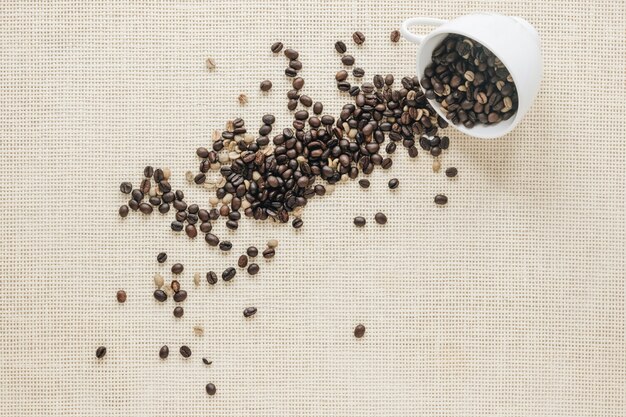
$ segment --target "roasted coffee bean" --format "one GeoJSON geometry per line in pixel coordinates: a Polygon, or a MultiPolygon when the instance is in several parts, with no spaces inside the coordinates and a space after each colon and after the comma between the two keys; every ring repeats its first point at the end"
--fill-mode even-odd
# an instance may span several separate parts
{"type": "Polygon", "coordinates": [[[206,365],[211,365],[212,363],[212,361],[210,361],[206,358],[202,358],[202,362],[206,365]]]}
{"type": "Polygon", "coordinates": [[[161,204],[161,200],[158,196],[154,196],[149,198],[149,203],[153,206],[158,206],[161,204]]]}
{"type": "Polygon", "coordinates": [[[357,31],[353,33],[352,37],[354,42],[358,45],[360,45],[364,43],[365,39],[365,37],[363,33],[359,31],[357,31]]]}
{"type": "Polygon", "coordinates": [[[142,191],[138,189],[134,189],[133,191],[132,189],[131,195],[132,199],[136,201],[136,202],[140,202],[143,200],[144,196],[143,192],[142,191]]]}
{"type": "Polygon", "coordinates": [[[129,213],[129,207],[126,205],[121,205],[118,211],[119,216],[123,218],[127,217],[129,213]]]}
{"type": "Polygon", "coordinates": [[[170,286],[174,292],[178,292],[180,289],[180,285],[179,281],[175,280],[173,280],[170,284],[170,286]]]}
{"type": "Polygon", "coordinates": [[[289,67],[293,68],[294,70],[298,71],[302,69],[302,64],[300,61],[296,60],[291,60],[289,63],[289,67]]]}
{"type": "Polygon", "coordinates": [[[180,263],[175,263],[171,268],[171,272],[174,274],[179,274],[183,272],[184,268],[184,266],[180,263]]]}
{"type": "Polygon", "coordinates": [[[178,306],[174,308],[173,313],[174,317],[179,318],[181,318],[184,314],[184,310],[182,307],[178,306]]]}
{"type": "Polygon", "coordinates": [[[390,34],[390,41],[395,43],[400,41],[401,35],[400,31],[396,30],[393,30],[390,34]]]}
{"type": "Polygon", "coordinates": [[[354,330],[354,336],[357,338],[362,338],[364,335],[366,330],[364,325],[360,324],[356,326],[354,330]]]}
{"type": "Polygon", "coordinates": [[[196,151],[197,156],[198,156],[201,158],[207,158],[209,154],[209,151],[204,147],[198,147],[196,151]]]}
{"type": "Polygon", "coordinates": [[[384,158],[381,163],[381,167],[384,169],[389,169],[392,165],[393,161],[389,158],[384,158]]]}
{"type": "Polygon", "coordinates": [[[248,318],[256,314],[257,312],[257,308],[253,307],[247,307],[243,312],[244,317],[248,318]]]}
{"type": "Polygon", "coordinates": [[[390,180],[389,179],[388,186],[391,189],[396,189],[399,185],[399,180],[395,178],[394,178],[390,180]]]}
{"type": "Polygon", "coordinates": [[[195,238],[197,235],[197,230],[194,224],[189,224],[185,227],[185,231],[188,237],[191,238],[195,238]]]}
{"type": "Polygon", "coordinates": [[[225,251],[229,251],[231,250],[233,245],[232,244],[230,241],[221,241],[220,243],[219,241],[219,246],[220,250],[225,251]]]}
{"type": "Polygon", "coordinates": [[[127,295],[125,291],[123,290],[118,290],[116,294],[116,298],[119,303],[123,303],[126,301],[127,297],[127,295]]]}
{"type": "Polygon", "coordinates": [[[272,82],[269,80],[265,80],[260,83],[260,90],[265,92],[269,91],[272,87],[272,82]]]}
{"type": "Polygon", "coordinates": [[[341,62],[345,65],[347,66],[351,66],[354,64],[355,60],[353,56],[349,55],[345,55],[341,58],[341,62]]]}
{"type": "Polygon", "coordinates": [[[441,155],[442,151],[438,146],[434,146],[436,147],[432,147],[430,151],[431,155],[436,157],[440,155],[441,155]]]}
{"type": "Polygon", "coordinates": [[[271,50],[273,53],[277,53],[281,51],[283,47],[283,44],[280,42],[275,42],[275,43],[271,45],[271,50]]]}
{"type": "Polygon", "coordinates": [[[340,41],[337,41],[335,44],[335,48],[338,53],[342,54],[346,52],[347,48],[344,42],[340,41]]]}
{"type": "Polygon", "coordinates": [[[435,196],[434,201],[435,203],[439,205],[443,205],[447,204],[448,200],[447,196],[439,194],[435,196]]]}
{"type": "Polygon", "coordinates": [[[447,177],[456,177],[458,173],[458,172],[457,168],[451,167],[446,169],[445,173],[447,177]]]}
{"type": "Polygon", "coordinates": [[[194,178],[194,182],[199,185],[199,184],[203,184],[206,180],[206,176],[204,173],[200,172],[194,178]]]}
{"type": "Polygon", "coordinates": [[[241,268],[245,268],[248,264],[248,257],[245,255],[241,255],[238,260],[238,266],[241,268]]]}
{"type": "Polygon", "coordinates": [[[216,394],[216,386],[212,383],[208,383],[205,388],[208,395],[212,396],[216,394]]]}
{"type": "Polygon", "coordinates": [[[357,227],[361,227],[365,226],[366,222],[366,220],[365,218],[361,216],[356,216],[353,221],[354,223],[357,227]]]}
{"type": "Polygon", "coordinates": [[[132,199],[130,201],[129,199],[128,206],[129,208],[134,211],[137,211],[139,207],[139,203],[136,201],[132,199]]]}
{"type": "Polygon", "coordinates": [[[236,270],[235,268],[231,267],[229,267],[222,272],[222,278],[224,281],[228,281],[232,280],[235,276],[237,271],[236,270]]]}
{"type": "Polygon", "coordinates": [[[302,95],[300,98],[300,102],[303,106],[308,107],[312,106],[313,102],[311,98],[310,97],[306,95],[302,95]]]}
{"type": "Polygon", "coordinates": [[[295,218],[292,222],[292,227],[296,229],[298,229],[302,227],[303,226],[303,222],[302,219],[299,218],[295,218]]]}
{"type": "Polygon", "coordinates": [[[153,178],[155,182],[159,183],[165,179],[164,173],[162,169],[158,168],[156,169],[155,169],[153,174],[153,178]]]}
{"type": "Polygon", "coordinates": [[[337,72],[335,76],[336,81],[340,82],[346,80],[348,76],[348,72],[345,70],[341,70],[337,72]]]}
{"type": "Polygon", "coordinates": [[[170,211],[170,207],[168,203],[163,203],[159,205],[158,211],[162,214],[165,214],[170,211]]]}
{"type": "Polygon", "coordinates": [[[258,254],[258,250],[255,246],[252,246],[248,247],[246,252],[249,257],[256,257],[258,254]]]}
{"type": "Polygon", "coordinates": [[[298,52],[293,49],[287,48],[289,49],[285,49],[284,53],[286,57],[290,59],[291,60],[295,60],[298,58],[299,54],[298,52]]]}
{"type": "Polygon", "coordinates": [[[275,249],[273,248],[267,248],[262,252],[263,257],[267,259],[272,258],[275,256],[275,249]]]}
{"type": "Polygon", "coordinates": [[[304,79],[301,77],[297,77],[293,79],[292,86],[295,90],[299,90],[303,88],[304,84],[304,79]]]}
{"type": "Polygon", "coordinates": [[[366,189],[370,187],[370,181],[366,179],[362,179],[358,182],[361,187],[362,188],[366,189]]]}
{"type": "Polygon", "coordinates": [[[394,82],[394,76],[391,74],[389,74],[385,76],[385,83],[387,86],[391,86],[394,82]]]}
{"type": "Polygon", "coordinates": [[[289,67],[285,69],[285,75],[289,77],[296,77],[297,75],[297,71],[292,68],[289,67]]]}
{"type": "Polygon", "coordinates": [[[107,351],[106,347],[102,346],[101,346],[97,348],[96,353],[96,357],[99,359],[103,358],[106,355],[107,351]]]}
{"type": "Polygon", "coordinates": [[[290,100],[289,100],[287,105],[288,109],[292,111],[295,110],[298,104],[298,101],[294,99],[290,100]]]}
{"type": "Polygon", "coordinates": [[[144,214],[151,214],[153,210],[153,208],[150,204],[146,203],[140,203],[139,206],[139,210],[144,214]]]}
{"type": "Polygon", "coordinates": [[[219,238],[215,235],[211,233],[207,233],[205,236],[205,241],[211,246],[218,246],[218,245],[220,242],[219,238]]]}
{"type": "Polygon", "coordinates": [[[337,83],[337,88],[341,91],[345,91],[343,92],[349,91],[351,87],[349,82],[345,81],[343,81],[337,83]]]}
{"type": "Polygon", "coordinates": [[[379,212],[375,214],[375,219],[376,223],[383,225],[387,223],[387,219],[386,215],[381,212],[379,212]]]}
{"type": "Polygon", "coordinates": [[[275,120],[275,116],[271,114],[267,114],[262,117],[263,124],[270,125],[274,124],[275,120]]]}
{"type": "Polygon", "coordinates": [[[209,271],[206,275],[206,279],[209,284],[214,285],[218,282],[217,275],[214,271],[209,271]]]}
{"type": "Polygon", "coordinates": [[[348,91],[350,96],[352,96],[353,97],[358,95],[360,91],[360,88],[357,86],[351,86],[348,91]]]}
{"type": "Polygon", "coordinates": [[[159,351],[159,357],[162,359],[166,359],[169,355],[169,348],[167,345],[163,345],[159,351]]]}
{"type": "Polygon", "coordinates": [[[120,185],[120,191],[125,194],[130,194],[132,190],[132,184],[129,182],[122,182],[120,185]]]}
{"type": "Polygon", "coordinates": [[[174,294],[173,298],[175,302],[182,302],[186,300],[187,296],[187,292],[184,290],[180,290],[174,294]]]}
{"type": "Polygon", "coordinates": [[[248,267],[247,270],[250,275],[256,275],[259,271],[259,265],[255,263],[251,263],[248,267]]]}
{"type": "Polygon", "coordinates": [[[323,104],[320,102],[315,102],[313,106],[313,110],[314,114],[318,115],[322,113],[323,111],[323,104]]]}
{"type": "Polygon", "coordinates": [[[226,227],[231,230],[236,230],[238,227],[238,222],[233,220],[230,220],[226,221],[226,227]]]}
{"type": "Polygon", "coordinates": [[[359,78],[363,77],[365,75],[365,71],[361,68],[357,67],[355,67],[352,72],[354,77],[359,78]]]}
{"type": "Polygon", "coordinates": [[[189,358],[190,357],[192,353],[190,348],[188,346],[184,345],[180,347],[179,351],[181,355],[185,358],[189,358]]]}
{"type": "Polygon", "coordinates": [[[160,302],[163,302],[167,300],[167,294],[163,291],[159,289],[158,289],[154,291],[153,295],[156,300],[160,302]]]}
{"type": "Polygon", "coordinates": [[[414,158],[418,156],[418,151],[417,147],[413,145],[414,146],[409,147],[408,149],[408,153],[411,158],[414,158]]]}
{"type": "Polygon", "coordinates": [[[373,77],[373,82],[374,86],[378,89],[382,89],[384,86],[384,79],[380,74],[379,76],[378,74],[373,77]]]}

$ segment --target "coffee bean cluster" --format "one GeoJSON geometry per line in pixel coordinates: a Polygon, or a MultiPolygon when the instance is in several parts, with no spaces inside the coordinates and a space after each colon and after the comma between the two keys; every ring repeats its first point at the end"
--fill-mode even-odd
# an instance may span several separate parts
{"type": "Polygon", "coordinates": [[[506,120],[514,115],[518,107],[518,95],[511,75],[502,62],[488,49],[474,40],[460,35],[452,34],[447,36],[432,54],[432,61],[426,68],[420,83],[429,99],[437,101],[446,113],[446,118],[456,124],[462,124],[469,129],[478,123],[487,125],[506,120]]]}

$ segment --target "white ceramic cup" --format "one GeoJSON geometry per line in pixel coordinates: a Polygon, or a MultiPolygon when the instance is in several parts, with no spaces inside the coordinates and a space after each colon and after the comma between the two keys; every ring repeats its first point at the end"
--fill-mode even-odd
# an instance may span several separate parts
{"type": "MultiPolygon", "coordinates": [[[[456,19],[448,21],[434,18],[418,17],[405,20],[401,26],[401,33],[405,39],[420,45],[417,56],[417,74],[421,80],[426,67],[432,62],[432,51],[450,34],[462,35],[481,43],[497,56],[509,71],[516,86],[519,104],[516,113],[510,118],[492,125],[485,125],[478,123],[472,128],[467,128],[462,124],[455,125],[448,120],[450,124],[465,134],[479,138],[489,139],[503,136],[512,130],[522,119],[529,109],[537,94],[542,76],[542,61],[539,34],[527,21],[517,17],[486,13],[462,16],[456,19]],[[409,31],[409,27],[416,25],[436,26],[437,27],[425,36],[415,34],[409,31]]],[[[434,99],[428,101],[441,117],[447,120],[446,113],[434,99]]]]}

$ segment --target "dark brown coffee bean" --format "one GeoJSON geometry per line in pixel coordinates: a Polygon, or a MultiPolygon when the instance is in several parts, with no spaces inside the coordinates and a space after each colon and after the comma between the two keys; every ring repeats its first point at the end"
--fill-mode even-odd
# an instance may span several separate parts
{"type": "Polygon", "coordinates": [[[303,222],[302,219],[299,218],[295,218],[292,222],[292,227],[296,229],[298,229],[302,227],[303,226],[303,222]]]}
{"type": "Polygon", "coordinates": [[[348,72],[345,70],[341,70],[336,73],[335,78],[338,82],[346,80],[348,76],[348,72]]]}
{"type": "Polygon", "coordinates": [[[184,290],[180,290],[174,294],[173,298],[175,302],[182,302],[186,300],[187,296],[187,292],[184,290]]]}
{"type": "Polygon", "coordinates": [[[281,51],[283,47],[283,44],[280,42],[275,42],[275,43],[271,45],[271,50],[273,53],[277,53],[281,51]]]}
{"type": "Polygon", "coordinates": [[[442,151],[438,146],[434,146],[436,147],[432,147],[430,151],[431,155],[436,157],[437,156],[441,155],[442,151]]]}
{"type": "Polygon", "coordinates": [[[354,64],[355,60],[353,56],[349,55],[345,55],[341,58],[341,62],[345,65],[347,66],[351,66],[354,64]]]}
{"type": "Polygon", "coordinates": [[[207,233],[205,236],[205,241],[211,246],[218,246],[219,242],[220,244],[220,239],[215,235],[211,233],[207,233]]]}
{"type": "Polygon", "coordinates": [[[396,189],[399,185],[399,180],[395,178],[394,178],[390,180],[389,179],[388,186],[391,189],[396,189]]]}
{"type": "Polygon", "coordinates": [[[457,168],[451,167],[446,169],[445,173],[447,177],[456,177],[458,173],[458,172],[457,168]]]}
{"type": "Polygon", "coordinates": [[[365,40],[365,36],[362,32],[358,31],[355,31],[352,36],[353,40],[357,45],[361,45],[363,44],[365,40]]]}
{"type": "Polygon", "coordinates": [[[126,205],[121,205],[118,211],[119,216],[123,218],[127,217],[129,213],[129,207],[126,205]]]}
{"type": "Polygon", "coordinates": [[[357,338],[362,338],[364,335],[366,330],[364,325],[360,324],[356,326],[354,330],[354,336],[357,338]]]}
{"type": "Polygon", "coordinates": [[[169,348],[167,345],[163,345],[159,351],[159,357],[162,359],[166,359],[169,355],[169,348]]]}
{"type": "Polygon", "coordinates": [[[350,96],[353,96],[351,97],[357,96],[360,92],[360,88],[357,86],[351,86],[348,91],[350,96]]]}
{"type": "Polygon", "coordinates": [[[370,187],[370,181],[366,179],[362,179],[358,182],[361,187],[362,188],[366,189],[370,187]]]}
{"type": "Polygon", "coordinates": [[[209,284],[214,285],[218,282],[217,275],[214,271],[209,271],[206,275],[206,279],[209,284]]]}
{"type": "Polygon", "coordinates": [[[182,307],[178,306],[174,308],[173,313],[174,317],[179,318],[181,318],[184,314],[184,310],[182,307]]]}
{"type": "Polygon", "coordinates": [[[247,270],[250,275],[256,275],[259,271],[259,265],[255,263],[251,263],[248,267],[247,270]]]}
{"type": "Polygon", "coordinates": [[[150,204],[146,203],[140,203],[139,206],[139,210],[144,214],[151,214],[153,210],[153,208],[150,204]]]}
{"type": "Polygon", "coordinates": [[[144,196],[143,192],[142,191],[138,189],[134,189],[133,191],[132,189],[131,195],[132,199],[139,203],[140,202],[143,200],[144,196]]]}
{"type": "Polygon", "coordinates": [[[394,82],[394,76],[391,74],[389,74],[385,76],[385,83],[387,86],[391,86],[394,82]]]}
{"type": "Polygon", "coordinates": [[[262,117],[262,119],[263,123],[267,125],[271,125],[275,123],[275,116],[271,114],[267,114],[262,117]]]}
{"type": "Polygon", "coordinates": [[[189,358],[190,357],[192,353],[190,348],[188,346],[184,345],[180,347],[179,351],[181,355],[185,358],[189,358]]]}
{"type": "Polygon", "coordinates": [[[302,95],[300,98],[300,102],[303,106],[308,107],[312,106],[313,102],[311,98],[310,97],[306,95],[302,95]]]}
{"type": "Polygon", "coordinates": [[[231,267],[229,267],[222,272],[222,279],[227,282],[231,280],[235,277],[236,273],[237,272],[235,268],[231,267]]]}
{"type": "Polygon", "coordinates": [[[212,396],[216,394],[216,386],[212,383],[208,383],[205,388],[208,395],[212,396]]]}
{"type": "Polygon", "coordinates": [[[207,158],[209,154],[209,151],[204,147],[198,147],[196,151],[197,156],[198,156],[201,158],[207,158]]]}
{"type": "Polygon", "coordinates": [[[265,92],[269,91],[272,87],[272,82],[269,80],[265,80],[260,83],[260,90],[265,92]]]}
{"type": "Polygon", "coordinates": [[[143,179],[140,185],[140,189],[144,196],[149,194],[149,192],[151,188],[151,183],[150,179],[143,179]]]}
{"type": "Polygon", "coordinates": [[[256,257],[258,254],[258,250],[255,246],[252,246],[248,247],[246,252],[249,257],[256,257]]]}
{"type": "Polygon", "coordinates": [[[206,176],[204,173],[200,172],[194,178],[195,185],[196,184],[203,184],[206,180],[206,176]]]}
{"type": "Polygon", "coordinates": [[[230,241],[221,241],[220,243],[219,241],[219,246],[220,250],[225,251],[229,251],[231,250],[233,245],[232,244],[230,241]]]}
{"type": "Polygon", "coordinates": [[[119,303],[123,303],[126,301],[127,297],[127,295],[125,291],[123,290],[119,290],[116,295],[117,300],[119,303]]]}
{"type": "Polygon", "coordinates": [[[176,292],[180,291],[180,285],[179,281],[175,280],[173,280],[170,285],[170,286],[174,292],[176,292]]]}
{"type": "Polygon", "coordinates": [[[202,362],[206,365],[211,365],[212,363],[212,361],[210,361],[206,358],[202,358],[202,362]]]}
{"type": "Polygon", "coordinates": [[[183,230],[183,226],[184,227],[182,223],[178,221],[173,221],[171,224],[171,229],[178,232],[183,230]]]}
{"type": "Polygon", "coordinates": [[[120,191],[125,194],[130,194],[132,190],[132,184],[129,182],[122,182],[120,185],[120,191]]]}
{"type": "Polygon", "coordinates": [[[296,60],[291,60],[289,63],[289,67],[293,68],[294,70],[298,71],[302,69],[302,64],[300,61],[296,60]]]}
{"type": "Polygon", "coordinates": [[[244,317],[248,318],[256,314],[257,312],[257,308],[253,307],[247,307],[243,312],[244,317]]]}
{"type": "Polygon", "coordinates": [[[285,75],[289,77],[296,77],[297,75],[297,71],[292,68],[289,67],[285,69],[285,75]]]}
{"type": "Polygon", "coordinates": [[[393,154],[396,150],[396,148],[397,146],[395,142],[389,142],[386,147],[385,149],[388,154],[393,154]]]}
{"type": "Polygon", "coordinates": [[[414,146],[409,147],[408,149],[408,153],[411,158],[414,158],[418,156],[418,151],[417,147],[413,145],[414,146]]]}
{"type": "Polygon", "coordinates": [[[248,264],[248,257],[245,255],[241,255],[238,260],[238,266],[241,268],[245,268],[248,264]]]}
{"type": "Polygon", "coordinates": [[[295,60],[298,58],[299,54],[298,52],[293,49],[287,48],[289,49],[285,49],[284,53],[286,57],[290,59],[291,60],[295,60]]]}
{"type": "Polygon", "coordinates": [[[323,111],[323,104],[320,102],[315,102],[313,106],[313,110],[314,114],[318,115],[322,113],[323,111]]]}
{"type": "Polygon", "coordinates": [[[382,89],[384,86],[384,79],[380,74],[379,76],[378,74],[373,77],[373,82],[374,86],[378,89],[382,89]]]}
{"type": "Polygon", "coordinates": [[[443,205],[447,204],[448,200],[447,196],[439,194],[440,195],[436,195],[434,199],[434,202],[439,205],[443,205]]]}
{"type": "Polygon", "coordinates": [[[393,161],[389,158],[384,158],[381,163],[381,167],[384,169],[389,169],[392,165],[393,161]]]}
{"type": "Polygon", "coordinates": [[[365,218],[361,216],[356,216],[353,221],[356,226],[358,227],[362,227],[366,225],[366,220],[365,218]]]}
{"type": "Polygon", "coordinates": [[[101,346],[97,348],[96,353],[96,357],[99,359],[103,358],[106,355],[107,351],[106,347],[102,346],[101,346]]]}
{"type": "Polygon", "coordinates": [[[349,91],[351,87],[350,83],[346,81],[342,81],[337,83],[337,88],[341,91],[345,91],[343,92],[349,91]]]}
{"type": "Polygon", "coordinates": [[[363,77],[365,75],[365,71],[361,68],[357,67],[355,67],[352,72],[354,77],[359,78],[363,77]]]}
{"type": "Polygon", "coordinates": [[[231,230],[236,230],[238,227],[238,222],[233,220],[227,220],[226,223],[226,227],[231,230]]]}
{"type": "Polygon", "coordinates": [[[195,238],[197,235],[197,230],[194,224],[189,224],[185,227],[185,231],[188,237],[191,238],[195,238]]]}
{"type": "Polygon", "coordinates": [[[262,252],[263,257],[267,259],[272,258],[275,256],[275,249],[273,248],[267,248],[262,252]]]}
{"type": "Polygon", "coordinates": [[[288,101],[287,108],[292,111],[295,110],[298,104],[298,101],[294,99],[288,101]]]}
{"type": "Polygon", "coordinates": [[[304,84],[304,79],[301,77],[297,77],[293,79],[292,86],[295,90],[299,90],[303,88],[304,84]]]}
{"type": "Polygon", "coordinates": [[[387,223],[387,219],[386,215],[381,212],[379,212],[375,214],[375,219],[376,223],[383,225],[387,223]]]}
{"type": "Polygon", "coordinates": [[[163,302],[167,300],[167,294],[163,291],[158,289],[154,291],[153,295],[156,300],[160,302],[163,302]]]}
{"type": "Polygon", "coordinates": [[[170,209],[170,207],[168,203],[161,203],[163,204],[159,205],[158,211],[162,214],[166,214],[170,209]]]}
{"type": "Polygon", "coordinates": [[[183,272],[184,268],[184,266],[180,263],[175,263],[171,268],[171,272],[174,274],[179,274],[183,272]]]}
{"type": "Polygon", "coordinates": [[[340,41],[337,41],[335,44],[335,48],[338,53],[342,54],[346,52],[347,48],[344,42],[340,41]]]}
{"type": "Polygon", "coordinates": [[[395,43],[400,41],[401,35],[400,31],[396,30],[393,30],[390,34],[390,41],[395,43]]]}

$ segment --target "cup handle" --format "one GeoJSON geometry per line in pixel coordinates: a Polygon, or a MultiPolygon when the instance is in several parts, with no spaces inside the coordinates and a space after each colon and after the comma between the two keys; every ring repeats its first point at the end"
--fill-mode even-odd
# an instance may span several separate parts
{"type": "Polygon", "coordinates": [[[409,41],[417,44],[421,43],[425,36],[426,35],[419,35],[412,33],[409,29],[410,26],[417,25],[427,25],[436,27],[448,22],[445,20],[435,18],[419,17],[414,18],[410,18],[406,20],[401,24],[400,31],[403,37],[409,41]]]}

